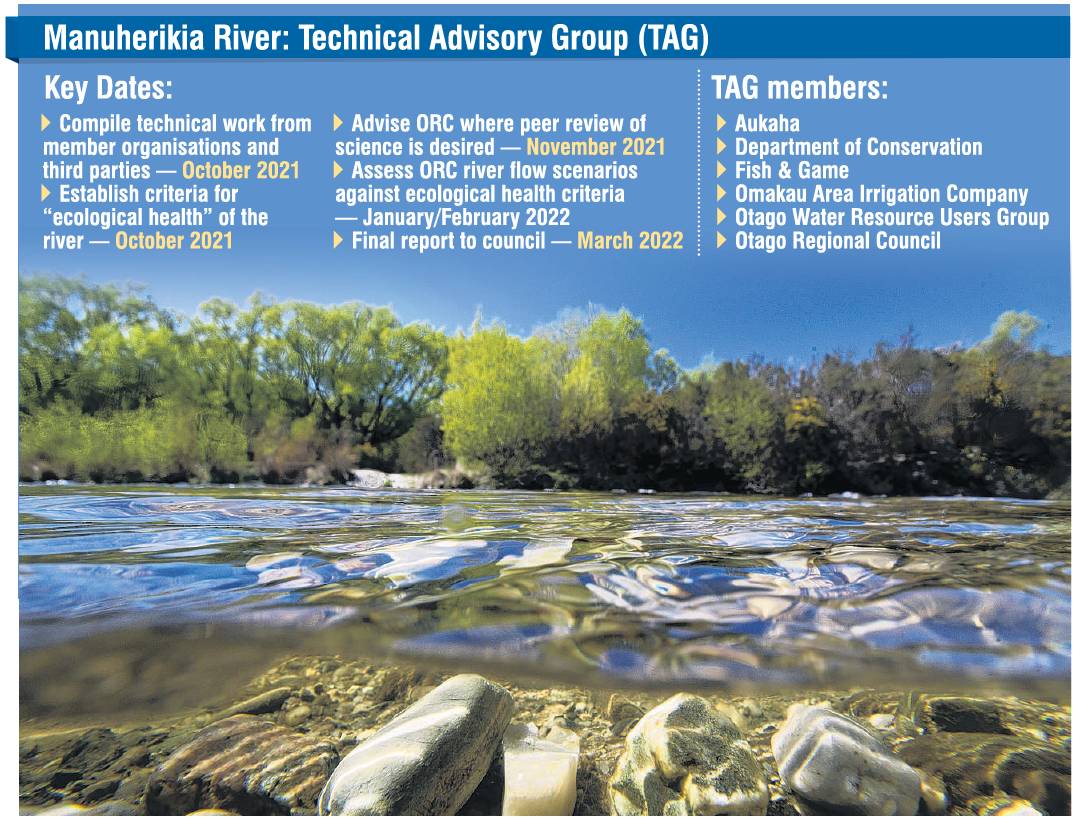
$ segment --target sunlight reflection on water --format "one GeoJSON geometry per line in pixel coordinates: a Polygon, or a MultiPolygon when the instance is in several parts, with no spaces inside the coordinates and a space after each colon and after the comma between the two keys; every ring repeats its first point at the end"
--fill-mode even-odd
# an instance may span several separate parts
{"type": "Polygon", "coordinates": [[[525,671],[529,663],[623,678],[792,683],[891,668],[1019,679],[1028,675],[1066,679],[1070,657],[1070,507],[1067,503],[957,499],[789,499],[508,492],[368,492],[349,489],[26,487],[20,497],[20,602],[24,650],[114,629],[201,622],[228,623],[249,632],[327,630],[402,653],[481,657],[525,671]]]}

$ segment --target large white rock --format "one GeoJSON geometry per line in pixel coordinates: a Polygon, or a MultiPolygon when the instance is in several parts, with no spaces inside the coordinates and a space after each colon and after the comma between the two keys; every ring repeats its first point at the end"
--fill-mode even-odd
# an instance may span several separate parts
{"type": "Polygon", "coordinates": [[[411,474],[391,473],[386,475],[386,479],[389,487],[401,490],[415,490],[424,487],[422,483],[422,476],[417,474],[411,474]]]}
{"type": "Polygon", "coordinates": [[[457,675],[434,689],[349,753],[336,768],[319,797],[318,810],[321,815],[430,815],[457,814],[484,777],[500,744],[514,708],[509,692],[477,675],[457,675]]]}
{"type": "Polygon", "coordinates": [[[608,787],[614,813],[620,815],[765,815],[769,801],[769,790],[764,772],[735,722],[698,696],[679,694],[646,713],[627,736],[625,748],[608,787]]]}
{"type": "Polygon", "coordinates": [[[922,779],[915,770],[892,753],[879,739],[863,726],[824,707],[796,704],[789,709],[785,723],[772,739],[772,747],[782,781],[802,802],[807,810],[860,815],[908,815],[917,813],[922,779]]]}
{"type": "Polygon", "coordinates": [[[365,489],[377,489],[388,487],[391,483],[389,477],[386,473],[373,469],[354,469],[350,472],[352,479],[350,483],[353,487],[365,489]]]}
{"type": "Polygon", "coordinates": [[[555,726],[541,739],[534,724],[513,724],[507,730],[503,740],[505,777],[502,815],[572,815],[576,799],[576,781],[579,753],[579,738],[571,731],[555,726]]]}

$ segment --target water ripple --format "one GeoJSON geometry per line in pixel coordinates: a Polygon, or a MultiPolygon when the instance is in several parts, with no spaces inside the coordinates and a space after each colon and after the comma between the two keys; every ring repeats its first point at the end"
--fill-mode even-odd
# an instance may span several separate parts
{"type": "Polygon", "coordinates": [[[792,682],[816,673],[863,673],[881,667],[999,677],[1066,677],[1070,655],[1070,505],[1066,503],[944,498],[896,500],[849,497],[780,499],[692,496],[454,492],[358,491],[347,489],[22,487],[20,496],[19,593],[24,645],[61,642],[91,630],[162,621],[223,621],[257,632],[273,628],[328,630],[406,652],[466,656],[655,680],[792,682]]]}

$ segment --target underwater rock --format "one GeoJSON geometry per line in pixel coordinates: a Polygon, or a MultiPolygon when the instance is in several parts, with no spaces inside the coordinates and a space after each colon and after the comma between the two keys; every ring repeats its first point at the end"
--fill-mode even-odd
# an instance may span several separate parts
{"type": "Polygon", "coordinates": [[[946,732],[1012,734],[1004,722],[1005,715],[1000,705],[995,701],[955,695],[910,694],[897,707],[897,715],[908,717],[922,733],[946,732]]]}
{"type": "Polygon", "coordinates": [[[759,702],[752,698],[747,698],[739,702],[736,709],[744,719],[749,718],[760,718],[763,714],[763,710],[759,702]]]}
{"type": "Polygon", "coordinates": [[[612,723],[612,732],[619,737],[629,731],[644,714],[644,710],[623,695],[615,693],[609,697],[606,708],[606,715],[612,723]]]}
{"type": "Polygon", "coordinates": [[[287,711],[283,718],[285,725],[292,727],[300,726],[311,717],[312,711],[310,707],[306,705],[300,705],[287,711]]]}
{"type": "Polygon", "coordinates": [[[744,737],[732,721],[698,696],[678,694],[648,712],[631,731],[609,784],[609,793],[613,812],[618,815],[682,814],[764,815],[769,801],[769,791],[765,774],[744,737]]]}
{"type": "Polygon", "coordinates": [[[978,798],[969,804],[976,815],[992,815],[996,817],[1017,817],[1021,816],[1036,817],[1044,813],[1034,807],[1029,801],[1004,797],[987,797],[985,798],[978,798]]]}
{"type": "Polygon", "coordinates": [[[147,779],[152,770],[151,752],[166,754],[182,741],[171,742],[167,733],[145,727],[115,730],[95,727],[84,731],[47,733],[20,742],[20,795],[28,803],[43,807],[80,804],[83,809],[95,808],[106,801],[120,813],[142,813],[134,804],[141,801],[147,779]]]}
{"type": "Polygon", "coordinates": [[[886,731],[892,729],[895,724],[895,715],[883,713],[878,713],[869,716],[867,720],[873,727],[879,731],[886,731]]]}
{"type": "Polygon", "coordinates": [[[892,692],[882,692],[874,690],[859,690],[836,702],[836,708],[840,713],[862,718],[878,713],[891,714],[896,713],[902,694],[892,692]]]}
{"type": "Polygon", "coordinates": [[[1070,810],[1070,756],[1066,752],[1029,740],[1012,736],[981,733],[961,733],[942,732],[916,738],[899,746],[897,751],[905,761],[944,782],[954,807],[968,808],[971,802],[994,791],[1029,801],[1040,811],[1050,814],[1068,814],[1070,810]]]}
{"type": "Polygon", "coordinates": [[[289,687],[278,687],[236,704],[223,712],[219,717],[226,718],[238,715],[256,715],[267,714],[279,710],[293,693],[289,687]]]}
{"type": "Polygon", "coordinates": [[[946,787],[942,778],[917,769],[921,782],[921,807],[919,812],[931,815],[945,815],[948,811],[949,799],[946,787]]]}
{"type": "Polygon", "coordinates": [[[463,806],[487,772],[514,710],[509,692],[477,675],[456,675],[411,706],[350,752],[336,769],[318,799],[319,814],[363,815],[368,814],[454,814],[463,806]]]}
{"type": "Polygon", "coordinates": [[[89,817],[93,815],[137,815],[141,813],[137,807],[118,801],[106,801],[89,806],[72,803],[62,802],[36,813],[40,815],[85,815],[89,817]]]}
{"type": "Polygon", "coordinates": [[[389,668],[377,673],[369,684],[364,688],[364,699],[374,703],[382,703],[407,698],[412,690],[423,684],[423,676],[415,670],[389,668]]]}
{"type": "Polygon", "coordinates": [[[576,783],[580,741],[575,733],[554,725],[542,739],[535,724],[514,724],[507,728],[503,741],[505,776],[505,787],[501,815],[572,815],[576,799],[576,783]]]}
{"type": "Polygon", "coordinates": [[[287,814],[293,809],[312,810],[318,793],[338,760],[337,750],[331,745],[250,715],[236,715],[202,729],[187,743],[176,750],[151,773],[146,786],[146,808],[149,814],[184,814],[200,808],[220,808],[244,813],[287,814]]]}
{"type": "Polygon", "coordinates": [[[786,722],[772,738],[771,744],[782,781],[810,811],[823,810],[839,813],[890,815],[916,813],[920,797],[921,779],[916,771],[897,757],[875,736],[863,726],[824,707],[795,704],[789,709],[786,722]]]}

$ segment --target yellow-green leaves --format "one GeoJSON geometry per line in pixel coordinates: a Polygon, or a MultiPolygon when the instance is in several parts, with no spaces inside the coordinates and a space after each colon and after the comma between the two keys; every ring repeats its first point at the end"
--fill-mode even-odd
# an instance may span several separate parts
{"type": "Polygon", "coordinates": [[[508,467],[511,463],[529,461],[554,432],[557,415],[557,389],[548,342],[538,338],[524,340],[512,335],[501,325],[493,325],[453,339],[450,344],[447,388],[442,400],[442,414],[447,445],[461,458],[486,462],[496,468],[508,467]]]}

